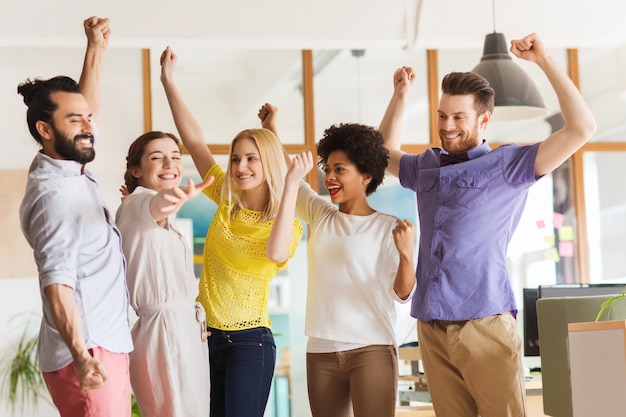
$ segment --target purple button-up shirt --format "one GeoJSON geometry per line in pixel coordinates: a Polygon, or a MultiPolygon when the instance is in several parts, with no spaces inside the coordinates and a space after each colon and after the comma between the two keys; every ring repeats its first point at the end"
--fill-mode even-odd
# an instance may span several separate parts
{"type": "Polygon", "coordinates": [[[400,185],[416,192],[420,223],[420,237],[417,270],[417,289],[412,301],[411,315],[420,320],[468,320],[517,310],[506,266],[507,247],[521,216],[527,197],[529,187],[536,182],[534,167],[539,144],[527,146],[507,145],[492,150],[487,142],[469,151],[469,161],[440,168],[440,149],[434,148],[418,155],[406,154],[400,159],[400,185]]]}

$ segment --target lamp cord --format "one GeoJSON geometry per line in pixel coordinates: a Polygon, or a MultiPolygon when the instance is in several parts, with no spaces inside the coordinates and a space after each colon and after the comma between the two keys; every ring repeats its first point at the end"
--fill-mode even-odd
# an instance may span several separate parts
{"type": "Polygon", "coordinates": [[[357,90],[358,116],[359,122],[362,122],[362,97],[361,68],[361,61],[360,57],[357,57],[357,84],[358,82],[357,90]]]}
{"type": "Polygon", "coordinates": [[[495,4],[495,0],[492,0],[492,10],[493,28],[493,32],[496,33],[496,17],[495,4]]]}

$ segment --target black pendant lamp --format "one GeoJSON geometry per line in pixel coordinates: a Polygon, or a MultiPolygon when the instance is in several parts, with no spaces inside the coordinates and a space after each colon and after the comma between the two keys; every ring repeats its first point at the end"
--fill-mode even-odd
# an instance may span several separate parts
{"type": "Polygon", "coordinates": [[[504,35],[495,31],[495,4],[494,6],[494,32],[486,35],[484,43],[483,54],[480,62],[471,70],[486,78],[495,92],[495,107],[492,120],[499,121],[512,121],[539,118],[548,116],[543,99],[538,89],[525,71],[513,62],[504,35]]]}

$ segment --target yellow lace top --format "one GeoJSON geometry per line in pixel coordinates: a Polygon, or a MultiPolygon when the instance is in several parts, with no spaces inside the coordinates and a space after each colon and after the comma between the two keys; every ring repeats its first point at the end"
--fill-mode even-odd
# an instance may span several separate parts
{"type": "MultiPolygon", "coordinates": [[[[204,247],[203,266],[199,284],[199,292],[198,299],[205,308],[207,316],[207,326],[222,330],[240,330],[262,326],[271,327],[268,309],[269,284],[286,262],[278,264],[269,260],[266,256],[266,247],[274,220],[260,223],[261,212],[241,208],[235,218],[229,221],[228,216],[228,201],[221,198],[221,188],[226,175],[221,167],[216,163],[208,172],[206,177],[213,175],[216,180],[203,192],[219,206],[208,230],[204,247]]],[[[290,255],[292,257],[302,236],[303,229],[299,220],[294,219],[294,230],[290,247],[290,255]]]]}

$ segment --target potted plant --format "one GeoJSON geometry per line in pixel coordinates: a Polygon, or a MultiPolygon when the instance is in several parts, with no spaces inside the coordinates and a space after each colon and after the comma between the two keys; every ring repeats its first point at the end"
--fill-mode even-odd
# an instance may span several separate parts
{"type": "Polygon", "coordinates": [[[131,392],[131,417],[141,417],[141,415],[138,404],[137,404],[135,396],[131,392]]]}
{"type": "Polygon", "coordinates": [[[595,319],[596,322],[600,321],[600,320],[605,312],[609,314],[615,302],[622,300],[626,297],[626,290],[613,296],[604,301],[595,319]]]}
{"type": "Polygon", "coordinates": [[[14,413],[18,410],[23,414],[25,407],[30,406],[34,411],[37,407],[40,399],[48,400],[44,381],[37,364],[37,349],[38,335],[31,335],[29,332],[29,326],[26,325],[18,342],[13,353],[7,357],[3,358],[1,363],[2,369],[2,379],[1,392],[7,403],[9,409],[14,413]]]}

